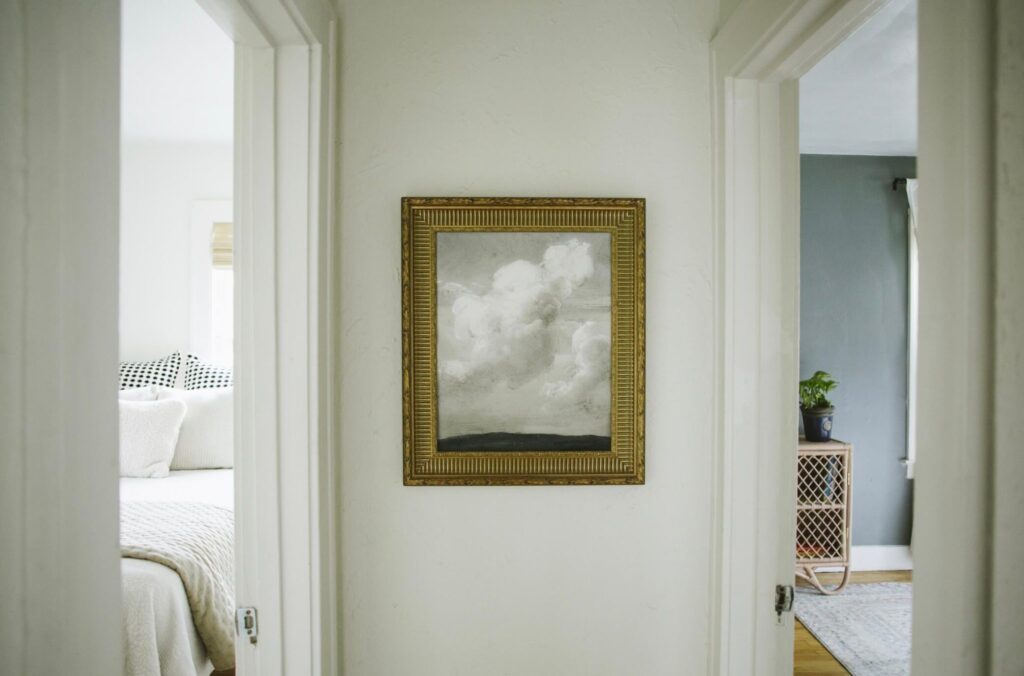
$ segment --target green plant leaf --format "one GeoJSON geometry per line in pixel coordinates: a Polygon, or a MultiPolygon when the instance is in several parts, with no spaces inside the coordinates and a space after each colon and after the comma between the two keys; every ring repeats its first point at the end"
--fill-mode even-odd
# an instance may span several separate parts
{"type": "Polygon", "coordinates": [[[839,383],[827,372],[818,370],[809,378],[799,382],[799,396],[802,409],[807,410],[826,408],[831,408],[832,404],[827,396],[839,383]]]}

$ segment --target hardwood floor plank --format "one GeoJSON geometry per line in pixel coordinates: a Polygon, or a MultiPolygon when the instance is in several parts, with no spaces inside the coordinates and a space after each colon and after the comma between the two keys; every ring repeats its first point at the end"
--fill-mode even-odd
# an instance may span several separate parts
{"type": "Polygon", "coordinates": [[[794,673],[803,676],[823,676],[836,675],[845,676],[849,673],[842,666],[806,628],[802,623],[796,620],[795,625],[794,656],[794,673]]]}

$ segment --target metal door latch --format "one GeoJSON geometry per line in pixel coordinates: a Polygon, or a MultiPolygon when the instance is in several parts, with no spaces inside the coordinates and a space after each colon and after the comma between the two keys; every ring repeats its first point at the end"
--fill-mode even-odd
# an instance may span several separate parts
{"type": "Polygon", "coordinates": [[[236,629],[239,636],[248,636],[250,644],[256,644],[258,635],[257,610],[253,607],[241,607],[236,609],[236,629]]]}
{"type": "Polygon", "coordinates": [[[775,609],[779,621],[781,621],[783,613],[792,611],[793,605],[793,601],[794,589],[792,585],[776,585],[775,590],[775,609]]]}

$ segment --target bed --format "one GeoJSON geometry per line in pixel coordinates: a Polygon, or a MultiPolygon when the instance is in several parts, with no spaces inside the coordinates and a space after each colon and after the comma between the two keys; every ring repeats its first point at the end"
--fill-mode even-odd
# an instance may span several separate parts
{"type": "Polygon", "coordinates": [[[126,674],[133,676],[209,676],[218,662],[222,670],[228,658],[226,651],[233,650],[231,628],[224,626],[225,612],[230,621],[233,607],[232,595],[233,558],[231,537],[233,526],[233,470],[229,469],[171,471],[167,478],[121,478],[123,626],[126,674]],[[176,558],[166,559],[176,553],[166,545],[182,537],[193,538],[193,531],[217,542],[216,550],[203,564],[213,565],[212,582],[176,558]],[[210,632],[214,632],[212,661],[207,645],[211,643],[210,632]]]}

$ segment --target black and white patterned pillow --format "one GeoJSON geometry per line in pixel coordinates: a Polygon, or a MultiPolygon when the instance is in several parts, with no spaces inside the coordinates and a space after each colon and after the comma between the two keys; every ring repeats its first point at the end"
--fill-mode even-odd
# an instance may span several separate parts
{"type": "Polygon", "coordinates": [[[145,362],[121,362],[119,369],[119,390],[124,390],[156,385],[167,387],[175,387],[181,365],[181,354],[174,353],[164,358],[145,362]]]}
{"type": "Polygon", "coordinates": [[[203,362],[196,356],[191,354],[186,356],[184,380],[184,389],[192,390],[229,387],[233,385],[233,378],[232,369],[218,366],[203,362]]]}

